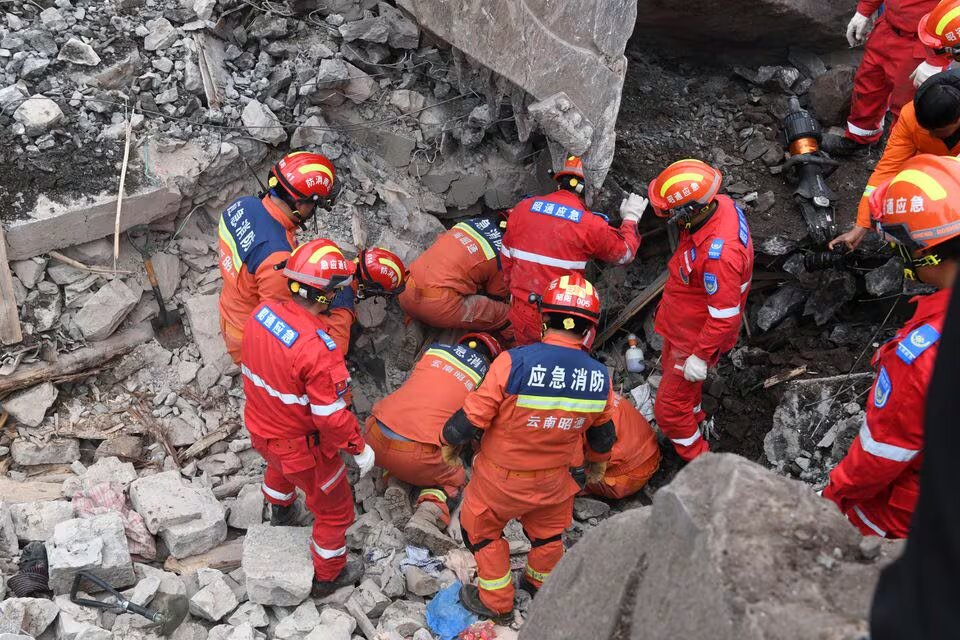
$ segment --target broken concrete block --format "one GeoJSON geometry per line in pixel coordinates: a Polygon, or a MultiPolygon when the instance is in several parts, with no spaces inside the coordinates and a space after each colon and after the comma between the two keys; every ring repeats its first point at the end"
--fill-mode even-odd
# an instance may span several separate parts
{"type": "Polygon", "coordinates": [[[383,613],[377,626],[377,632],[395,632],[403,637],[411,636],[419,629],[427,626],[425,614],[427,607],[422,603],[404,600],[396,600],[383,613]]]}
{"type": "MultiPolygon", "coordinates": [[[[47,410],[51,407],[58,397],[58,388],[50,382],[45,382],[16,393],[4,400],[3,407],[15,420],[27,426],[36,427],[42,423],[47,410]]],[[[17,439],[11,448],[15,448],[18,442],[22,443],[25,458],[43,458],[44,454],[26,446],[27,440],[17,439]]],[[[27,464],[43,464],[43,462],[28,462],[27,464]]],[[[65,462],[71,462],[79,458],[77,456],[65,462]]],[[[58,452],[65,453],[64,449],[58,448],[58,452]]],[[[25,464],[16,459],[17,464],[25,464]]],[[[51,452],[50,456],[55,457],[55,453],[51,452]]]]}
{"type": "Polygon", "coordinates": [[[549,138],[560,145],[568,153],[583,155],[589,147],[593,136],[593,126],[584,116],[566,93],[561,91],[528,106],[528,113],[540,126],[549,138]]]}
{"type": "Polygon", "coordinates": [[[125,489],[138,477],[132,462],[124,462],[115,457],[106,457],[95,461],[80,477],[66,480],[64,484],[64,495],[71,496],[77,491],[86,490],[105,482],[117,485],[125,489]]]}
{"type": "Polygon", "coordinates": [[[375,582],[369,578],[365,578],[358,586],[350,598],[368,618],[375,619],[381,616],[386,608],[391,604],[391,599],[386,596],[375,582]]]}
{"type": "Polygon", "coordinates": [[[295,606],[307,598],[311,590],[314,573],[310,547],[312,540],[310,527],[272,527],[268,525],[255,525],[247,530],[243,546],[242,566],[246,575],[246,584],[249,600],[256,603],[268,605],[295,606]]]}
{"type": "Polygon", "coordinates": [[[30,466],[48,464],[67,464],[80,459],[78,439],[63,438],[61,439],[53,439],[45,443],[39,443],[22,439],[15,440],[11,447],[11,454],[15,462],[22,466],[30,466]]]}
{"type": "Polygon", "coordinates": [[[388,30],[387,44],[392,48],[399,49],[415,49],[419,47],[420,33],[419,26],[403,12],[385,2],[379,2],[377,6],[381,18],[386,22],[388,30]]]}
{"type": "Polygon", "coordinates": [[[118,513],[112,512],[88,518],[69,520],[56,525],[53,535],[46,543],[49,566],[49,584],[54,593],[65,593],[69,591],[75,574],[79,571],[90,571],[117,588],[125,588],[136,581],[121,517],[118,513]]]}
{"type": "Polygon", "coordinates": [[[131,435],[117,435],[101,442],[98,446],[94,453],[94,459],[113,458],[139,459],[143,451],[141,439],[137,436],[131,435]]]}
{"type": "Polygon", "coordinates": [[[141,606],[146,606],[151,602],[158,592],[162,583],[160,578],[156,576],[149,576],[139,580],[134,588],[126,591],[124,594],[131,602],[141,606]]]}
{"type": "MultiPolygon", "coordinates": [[[[98,627],[101,623],[101,614],[99,610],[72,603],[68,594],[55,596],[54,601],[59,609],[59,615],[56,622],[57,640],[76,640],[79,634],[86,630],[98,627]]],[[[91,598],[87,593],[79,592],[79,598],[91,598]]]]}
{"type": "Polygon", "coordinates": [[[213,367],[221,374],[227,370],[233,363],[227,352],[220,331],[219,320],[218,293],[201,296],[195,296],[185,300],[184,305],[194,341],[196,342],[204,364],[213,367]]]}
{"type": "Polygon", "coordinates": [[[63,253],[72,258],[88,265],[107,265],[112,262],[113,252],[113,243],[105,238],[101,238],[84,243],[72,246],[64,249],[63,253]]]}
{"type": "Polygon", "coordinates": [[[42,135],[55,126],[63,119],[64,115],[57,103],[41,94],[35,94],[27,100],[23,101],[13,114],[14,119],[25,127],[25,134],[32,137],[42,135]]]}
{"type": "Polygon", "coordinates": [[[237,471],[241,468],[241,462],[236,454],[228,451],[223,453],[209,455],[198,462],[199,469],[211,476],[222,476],[231,474],[237,471]]]}
{"type": "Polygon", "coordinates": [[[130,485],[130,499],[134,509],[142,516],[149,531],[155,535],[163,529],[199,518],[203,513],[204,502],[199,498],[196,490],[184,482],[179,471],[170,471],[141,478],[130,485]]]}
{"type": "Polygon", "coordinates": [[[264,607],[260,604],[249,602],[245,602],[238,607],[228,619],[228,623],[236,627],[241,624],[248,623],[254,627],[259,628],[265,627],[269,625],[269,617],[264,607]]]}
{"type": "Polygon", "coordinates": [[[55,602],[42,598],[11,598],[0,602],[0,637],[4,634],[13,634],[24,633],[34,637],[40,636],[50,625],[58,615],[59,609],[55,602]]]}
{"type": "Polygon", "coordinates": [[[255,138],[264,140],[273,145],[279,145],[287,140],[287,135],[278,118],[270,108],[256,100],[251,100],[244,108],[241,114],[241,119],[249,134],[255,138]]]}
{"type": "Polygon", "coordinates": [[[366,101],[375,94],[379,86],[374,78],[358,68],[347,62],[343,62],[344,65],[350,78],[343,89],[343,94],[349,99],[355,103],[359,104],[366,101]]]}
{"type": "Polygon", "coordinates": [[[477,203],[484,193],[486,189],[487,179],[485,175],[464,175],[452,181],[449,189],[446,194],[445,203],[447,207],[462,209],[469,207],[477,203]]]}
{"type": "Polygon", "coordinates": [[[410,566],[405,569],[406,590],[411,593],[417,596],[424,597],[432,596],[440,590],[440,583],[438,579],[415,566],[410,566]]]}
{"type": "MultiPolygon", "coordinates": [[[[208,640],[208,630],[200,624],[195,622],[184,622],[170,635],[170,640],[208,640]]],[[[221,625],[229,629],[230,625],[221,625]]]]}
{"type": "Polygon", "coordinates": [[[28,289],[33,289],[43,279],[47,263],[47,259],[38,257],[20,261],[14,261],[10,263],[10,266],[23,285],[28,289]]]}
{"type": "Polygon", "coordinates": [[[304,640],[350,640],[357,625],[356,620],[350,615],[342,611],[330,607],[323,610],[320,616],[320,624],[314,628],[304,640]]]}
{"type": "Polygon", "coordinates": [[[582,521],[603,516],[610,512],[610,505],[602,501],[593,498],[583,497],[576,497],[574,503],[574,514],[577,519],[582,521]]]}
{"type": "Polygon", "coordinates": [[[267,637],[262,633],[258,631],[249,623],[243,623],[233,629],[227,638],[227,640],[262,640],[267,637]]]}
{"type": "Polygon", "coordinates": [[[182,558],[207,552],[220,544],[226,539],[227,531],[226,516],[223,506],[217,499],[210,488],[194,488],[204,511],[201,516],[190,521],[168,526],[160,531],[160,536],[174,558],[182,558]]]}
{"type": "Polygon", "coordinates": [[[228,523],[231,527],[246,529],[263,523],[263,514],[264,498],[260,486],[256,484],[247,484],[241,488],[237,497],[231,505],[228,523]]]}
{"type": "Polygon", "coordinates": [[[344,42],[352,42],[358,40],[363,40],[368,42],[383,43],[387,43],[389,32],[386,22],[382,17],[367,16],[366,18],[342,24],[339,28],[339,32],[344,42]]]}
{"type": "Polygon", "coordinates": [[[36,332],[43,332],[51,330],[62,320],[64,298],[63,293],[57,284],[47,281],[43,281],[38,284],[35,292],[29,293],[26,300],[27,304],[24,315],[24,319],[33,323],[36,332]]]}
{"type": "Polygon", "coordinates": [[[174,573],[169,572],[144,564],[138,563],[134,565],[134,570],[137,578],[142,582],[150,578],[156,578],[159,582],[158,593],[174,595],[186,595],[186,587],[182,579],[174,573]]]}
{"type": "Polygon", "coordinates": [[[179,37],[179,31],[165,18],[158,18],[147,23],[148,32],[144,40],[144,50],[151,51],[163,50],[175,43],[179,37]]]}
{"type": "Polygon", "coordinates": [[[18,539],[23,542],[36,541],[44,541],[51,537],[57,524],[74,518],[74,509],[70,503],[62,500],[51,501],[29,502],[10,505],[10,512],[18,539]]]}
{"type": "Polygon", "coordinates": [[[98,290],[83,306],[73,319],[85,338],[92,341],[104,340],[111,335],[141,299],[139,293],[135,293],[120,280],[116,279],[109,282],[98,290]]]}
{"type": "Polygon", "coordinates": [[[92,46],[75,37],[71,37],[61,48],[57,57],[57,60],[84,66],[97,66],[102,61],[92,46]]]}
{"type": "Polygon", "coordinates": [[[191,614],[211,622],[218,622],[236,608],[239,603],[233,592],[221,576],[211,581],[192,597],[189,602],[189,609],[191,614]]]}
{"type": "Polygon", "coordinates": [[[295,609],[291,614],[279,622],[272,636],[278,640],[299,640],[316,627],[321,621],[320,614],[312,600],[307,600],[295,609]]]}
{"type": "MultiPolygon", "coordinates": [[[[159,252],[151,256],[151,261],[158,283],[161,295],[169,308],[171,306],[169,301],[176,291],[179,285],[181,279],[180,272],[180,259],[175,255],[163,252],[159,252]]],[[[144,286],[145,291],[150,289],[149,281],[145,281],[144,286]]]]}
{"type": "MultiPolygon", "coordinates": [[[[97,627],[88,627],[78,633],[74,640],[114,640],[113,634],[109,631],[105,629],[97,627]]],[[[154,640],[152,639],[143,639],[146,640],[154,640]]],[[[130,640],[134,640],[132,637],[130,640]]]]}
{"type": "Polygon", "coordinates": [[[12,557],[16,556],[19,551],[18,537],[17,537],[10,510],[11,505],[4,502],[0,501],[0,556],[12,557]]]}

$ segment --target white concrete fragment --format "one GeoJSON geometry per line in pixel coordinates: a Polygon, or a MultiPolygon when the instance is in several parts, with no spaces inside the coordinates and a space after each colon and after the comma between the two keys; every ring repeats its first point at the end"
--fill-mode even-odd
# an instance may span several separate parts
{"type": "Polygon", "coordinates": [[[241,119],[249,134],[254,137],[275,145],[279,145],[287,140],[287,135],[277,117],[270,108],[256,100],[251,100],[244,108],[241,114],[241,119]]]}
{"type": "Polygon", "coordinates": [[[321,620],[319,612],[312,600],[308,600],[300,605],[288,616],[279,622],[273,635],[276,640],[299,640],[320,624],[321,620]]]}
{"type": "MultiPolygon", "coordinates": [[[[89,629],[98,627],[101,623],[101,614],[99,610],[71,603],[69,594],[55,596],[54,600],[60,611],[56,622],[57,640],[76,640],[79,634],[89,629]]],[[[79,598],[91,598],[87,593],[79,592],[79,598]]]]}
{"type": "Polygon", "coordinates": [[[115,278],[103,286],[87,301],[76,315],[74,321],[87,340],[96,341],[105,339],[111,335],[141,299],[139,293],[135,293],[120,280],[115,278]]]}
{"type": "Polygon", "coordinates": [[[96,66],[100,64],[101,59],[92,46],[75,37],[71,37],[61,48],[58,55],[57,60],[68,62],[79,65],[86,66],[96,66]]]}
{"type": "Polygon", "coordinates": [[[11,505],[0,500],[0,555],[8,557],[16,556],[19,551],[19,546],[17,537],[10,510],[11,505]]]}
{"type": "Polygon", "coordinates": [[[65,116],[57,103],[41,94],[36,94],[23,101],[13,114],[14,119],[25,127],[25,133],[29,136],[37,136],[45,133],[59,123],[65,116]]]}
{"type": "Polygon", "coordinates": [[[13,634],[22,633],[35,637],[39,636],[47,629],[57,616],[59,612],[57,604],[50,600],[42,598],[11,598],[0,602],[0,637],[4,634],[13,634]]]}
{"type": "Polygon", "coordinates": [[[249,600],[256,603],[267,605],[296,606],[310,594],[314,574],[310,548],[312,530],[308,527],[274,527],[267,525],[256,525],[248,529],[244,542],[242,564],[246,577],[246,584],[249,600]]]}
{"type": "Polygon", "coordinates": [[[263,605],[251,602],[245,602],[238,607],[228,619],[228,623],[235,626],[245,623],[249,623],[254,627],[266,627],[269,623],[269,617],[263,605]]]}
{"type": "MultiPolygon", "coordinates": [[[[36,427],[42,423],[47,410],[53,405],[58,396],[58,388],[50,382],[45,382],[16,393],[4,400],[3,407],[15,420],[27,426],[36,427]]],[[[35,454],[32,448],[23,448],[23,456],[43,457],[43,454],[35,454]]],[[[13,449],[19,441],[26,444],[26,440],[19,439],[14,442],[13,449]]],[[[40,462],[28,462],[26,464],[43,464],[40,462]]],[[[20,464],[24,464],[18,460],[14,460],[20,464]]],[[[62,449],[57,454],[64,453],[62,449]]],[[[79,455],[72,458],[77,459],[79,455]]],[[[73,460],[65,460],[69,462],[73,460]]]]}
{"type": "Polygon", "coordinates": [[[53,536],[46,543],[49,566],[49,584],[54,593],[65,593],[69,591],[75,574],[79,571],[90,571],[118,589],[135,583],[135,577],[121,517],[118,513],[112,512],[88,518],[81,518],[65,521],[55,527],[53,536]]]}
{"type": "Polygon", "coordinates": [[[235,595],[221,576],[211,581],[193,596],[190,600],[189,606],[191,614],[203,619],[213,622],[218,622],[236,608],[239,604],[235,595]]]}
{"type": "Polygon", "coordinates": [[[29,502],[10,505],[10,511],[17,537],[23,542],[36,541],[44,541],[51,537],[57,524],[73,518],[74,514],[73,506],[65,500],[29,502]]]}
{"type": "Polygon", "coordinates": [[[202,516],[204,506],[195,489],[184,483],[179,471],[170,471],[141,478],[130,485],[130,499],[134,509],[142,516],[150,533],[155,534],[171,526],[191,521],[202,516]]]}
{"type": "Polygon", "coordinates": [[[228,523],[231,527],[246,529],[263,523],[263,515],[264,499],[260,486],[256,484],[247,484],[241,488],[237,497],[231,505],[228,523]]]}

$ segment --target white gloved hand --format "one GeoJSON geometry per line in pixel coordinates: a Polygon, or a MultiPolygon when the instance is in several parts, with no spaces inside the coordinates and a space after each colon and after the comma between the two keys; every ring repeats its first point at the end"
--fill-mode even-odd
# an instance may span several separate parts
{"type": "Polygon", "coordinates": [[[683,368],[683,375],[686,380],[692,382],[697,382],[705,380],[707,375],[708,367],[707,363],[695,355],[691,354],[685,361],[683,368]]]}
{"type": "Polygon", "coordinates": [[[648,199],[634,193],[630,193],[622,202],[620,206],[620,215],[623,221],[630,221],[639,222],[648,205],[648,199]]]}
{"type": "Polygon", "coordinates": [[[919,86],[932,76],[942,71],[943,67],[932,65],[922,61],[912,73],[910,77],[915,87],[919,88],[919,86]]]}
{"type": "Polygon", "coordinates": [[[361,453],[352,457],[358,466],[360,471],[360,477],[362,477],[368,473],[373,467],[375,462],[375,452],[369,444],[365,444],[365,447],[361,453]]]}
{"type": "Polygon", "coordinates": [[[858,11],[851,19],[847,26],[846,37],[850,47],[855,47],[864,43],[871,26],[871,21],[870,17],[860,14],[858,11]]]}

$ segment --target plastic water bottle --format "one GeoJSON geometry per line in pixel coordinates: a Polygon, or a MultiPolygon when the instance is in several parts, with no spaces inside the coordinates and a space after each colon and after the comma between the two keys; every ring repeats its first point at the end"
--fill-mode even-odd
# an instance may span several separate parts
{"type": "Polygon", "coordinates": [[[629,334],[627,338],[628,346],[625,355],[627,370],[633,373],[640,373],[645,370],[645,366],[642,349],[638,346],[638,337],[634,334],[629,334]]]}

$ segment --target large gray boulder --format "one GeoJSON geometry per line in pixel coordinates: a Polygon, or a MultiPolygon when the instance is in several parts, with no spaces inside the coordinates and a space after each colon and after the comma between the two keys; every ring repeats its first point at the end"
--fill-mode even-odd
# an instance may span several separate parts
{"type": "Polygon", "coordinates": [[[683,638],[687,640],[793,640],[860,637],[866,630],[865,619],[879,570],[899,547],[897,543],[886,545],[879,561],[867,561],[859,551],[862,538],[831,503],[817,496],[808,485],[785,478],[733,454],[705,454],[683,469],[671,484],[657,492],[652,508],[620,514],[590,532],[570,551],[552,573],[532,606],[520,639],[589,638],[593,640],[683,638]]]}

